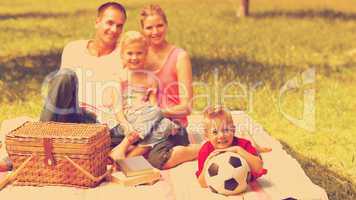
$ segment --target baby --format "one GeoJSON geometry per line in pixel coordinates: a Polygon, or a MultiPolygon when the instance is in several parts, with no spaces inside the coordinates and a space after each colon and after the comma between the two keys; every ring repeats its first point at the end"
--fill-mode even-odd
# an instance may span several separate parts
{"type": "Polygon", "coordinates": [[[252,179],[255,179],[261,176],[267,172],[267,170],[263,168],[263,163],[261,159],[258,154],[257,150],[251,144],[251,142],[245,139],[234,136],[235,132],[235,127],[232,118],[231,114],[221,106],[207,108],[204,112],[204,132],[205,136],[208,141],[202,145],[198,155],[198,169],[196,173],[199,183],[203,187],[207,187],[207,185],[204,176],[205,170],[205,162],[213,156],[222,151],[230,151],[238,153],[242,157],[246,160],[251,170],[252,174],[252,179]]]}

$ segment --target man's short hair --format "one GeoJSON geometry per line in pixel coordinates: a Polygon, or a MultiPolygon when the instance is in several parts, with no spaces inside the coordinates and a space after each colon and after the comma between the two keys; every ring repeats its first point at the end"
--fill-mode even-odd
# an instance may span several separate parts
{"type": "Polygon", "coordinates": [[[109,8],[115,9],[118,10],[124,15],[125,19],[127,18],[126,11],[124,7],[124,6],[119,3],[115,2],[109,2],[102,4],[97,10],[97,17],[101,17],[105,11],[106,10],[109,8]]]}

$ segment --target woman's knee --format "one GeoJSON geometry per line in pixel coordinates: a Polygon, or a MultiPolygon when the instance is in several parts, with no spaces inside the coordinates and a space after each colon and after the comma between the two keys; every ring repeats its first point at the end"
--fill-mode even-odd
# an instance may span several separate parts
{"type": "Polygon", "coordinates": [[[169,137],[170,140],[174,142],[175,146],[176,145],[186,146],[190,144],[188,136],[188,133],[186,129],[187,128],[181,127],[177,133],[177,134],[174,135],[169,137]]]}

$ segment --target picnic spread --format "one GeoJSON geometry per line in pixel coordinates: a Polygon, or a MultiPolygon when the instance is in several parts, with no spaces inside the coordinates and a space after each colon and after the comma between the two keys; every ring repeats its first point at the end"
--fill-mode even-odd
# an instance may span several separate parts
{"type": "MultiPolygon", "coordinates": [[[[261,154],[264,164],[264,168],[268,169],[268,173],[260,178],[250,183],[247,191],[238,195],[228,196],[212,193],[209,189],[200,187],[195,174],[197,167],[197,161],[186,162],[172,169],[160,171],[160,179],[154,183],[129,187],[107,179],[99,182],[90,178],[103,176],[107,171],[95,165],[107,151],[106,140],[97,138],[105,138],[104,129],[99,125],[88,125],[100,134],[92,137],[101,141],[94,144],[90,142],[81,146],[75,143],[73,138],[68,139],[72,145],[79,147],[80,151],[76,147],[78,160],[66,159],[74,156],[69,152],[69,156],[65,156],[68,145],[64,145],[55,140],[61,140],[59,136],[46,142],[49,147],[47,154],[41,155],[34,158],[21,156],[24,150],[36,152],[36,147],[27,148],[18,144],[18,137],[30,143],[36,144],[33,139],[21,138],[21,134],[16,136],[13,131],[30,124],[26,121],[37,121],[27,117],[21,117],[3,121],[0,134],[3,138],[7,137],[12,139],[14,145],[8,146],[10,159],[14,159],[15,169],[20,167],[28,159],[37,159],[36,163],[32,161],[30,176],[24,172],[16,174],[15,180],[0,191],[0,199],[18,198],[25,199],[45,199],[43,198],[74,200],[80,199],[85,200],[107,198],[143,199],[165,200],[170,199],[182,200],[191,199],[232,199],[251,200],[264,199],[268,200],[281,199],[313,199],[328,200],[327,194],[324,189],[313,183],[305,173],[299,163],[284,150],[282,145],[265,131],[262,126],[255,122],[249,115],[242,111],[234,111],[232,114],[240,137],[244,137],[261,146],[267,146],[273,148],[272,152],[261,154]],[[41,184],[47,175],[40,171],[40,167],[51,167],[50,163],[59,160],[61,167],[65,166],[68,173],[63,172],[64,168],[58,169],[57,174],[63,173],[67,181],[63,184],[58,184],[59,176],[54,179],[54,184],[41,184]],[[98,154],[90,151],[92,147],[102,149],[102,155],[91,157],[89,156],[98,154]],[[78,179],[67,177],[72,175],[87,181],[79,182],[67,182],[78,179]],[[87,175],[85,171],[90,171],[90,165],[94,170],[87,175]],[[29,184],[24,180],[32,180],[29,182],[38,184],[29,184]],[[85,152],[85,146],[90,146],[85,152]],[[88,161],[91,159],[97,160],[94,162],[88,161]],[[42,185],[40,187],[28,185],[42,185]],[[84,156],[88,153],[89,158],[84,156]],[[70,188],[69,185],[76,185],[70,188]]],[[[188,130],[191,143],[200,143],[204,141],[201,125],[202,121],[202,115],[190,115],[188,130]]],[[[4,179],[9,173],[0,173],[0,180],[4,179]]],[[[77,130],[86,130],[80,124],[77,130]]],[[[31,134],[36,137],[36,130],[31,134]]],[[[2,145],[2,151],[6,148],[2,145]]],[[[78,139],[82,141],[86,139],[78,139]]]]}

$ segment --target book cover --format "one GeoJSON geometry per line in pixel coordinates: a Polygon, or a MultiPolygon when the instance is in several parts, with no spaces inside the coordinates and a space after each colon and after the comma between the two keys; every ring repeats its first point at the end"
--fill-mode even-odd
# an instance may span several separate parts
{"type": "Polygon", "coordinates": [[[135,186],[145,184],[153,184],[159,180],[161,176],[160,171],[156,169],[154,169],[152,173],[148,173],[146,174],[129,177],[127,177],[124,173],[119,171],[112,173],[110,181],[114,183],[117,183],[123,186],[135,186]]]}
{"type": "Polygon", "coordinates": [[[121,160],[118,160],[117,163],[120,167],[123,173],[128,177],[141,175],[146,174],[153,173],[155,168],[142,156],[135,156],[137,157],[132,157],[121,160]]]}

